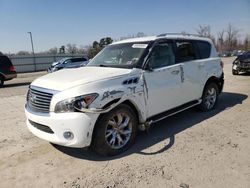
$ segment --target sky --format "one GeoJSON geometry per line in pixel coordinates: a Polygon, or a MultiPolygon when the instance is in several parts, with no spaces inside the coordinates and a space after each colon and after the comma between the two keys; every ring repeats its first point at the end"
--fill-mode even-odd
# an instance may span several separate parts
{"type": "Polygon", "coordinates": [[[103,37],[109,36],[114,39],[118,39],[121,37],[142,32],[148,35],[155,35],[168,32],[180,32],[185,31],[189,33],[196,33],[196,29],[201,25],[210,25],[212,31],[215,35],[230,23],[234,26],[239,29],[242,37],[250,33],[250,0],[151,0],[79,0],[0,0],[0,51],[7,53],[14,53],[22,50],[27,51],[31,51],[31,44],[28,32],[32,32],[34,43],[35,52],[43,51],[69,43],[85,46],[91,44],[95,40],[99,41],[103,37]]]}

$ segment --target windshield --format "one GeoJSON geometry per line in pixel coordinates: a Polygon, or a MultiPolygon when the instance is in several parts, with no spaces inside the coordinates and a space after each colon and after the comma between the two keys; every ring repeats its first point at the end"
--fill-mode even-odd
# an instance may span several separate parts
{"type": "Polygon", "coordinates": [[[144,52],[148,45],[147,43],[123,43],[125,44],[120,44],[112,45],[108,46],[105,48],[91,60],[87,66],[95,66],[112,67],[127,68],[131,68],[135,67],[135,66],[144,52]]]}

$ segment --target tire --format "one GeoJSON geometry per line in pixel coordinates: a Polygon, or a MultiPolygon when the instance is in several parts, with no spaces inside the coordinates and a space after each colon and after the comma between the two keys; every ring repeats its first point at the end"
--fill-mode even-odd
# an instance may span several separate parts
{"type": "Polygon", "coordinates": [[[237,70],[232,69],[232,74],[234,75],[238,75],[239,73],[239,71],[237,70]]]}
{"type": "Polygon", "coordinates": [[[0,87],[3,87],[4,83],[4,79],[1,75],[0,77],[0,87]]]}
{"type": "Polygon", "coordinates": [[[121,104],[107,113],[102,115],[101,116],[96,123],[92,139],[91,149],[98,154],[106,156],[113,156],[121,153],[127,150],[135,141],[137,133],[138,123],[138,119],[134,111],[129,106],[125,104],[121,104]]]}
{"type": "Polygon", "coordinates": [[[202,111],[209,111],[215,108],[215,107],[217,103],[219,91],[218,86],[216,83],[213,82],[211,83],[206,84],[206,85],[204,89],[202,97],[202,101],[200,105],[199,104],[199,109],[202,111]]]}

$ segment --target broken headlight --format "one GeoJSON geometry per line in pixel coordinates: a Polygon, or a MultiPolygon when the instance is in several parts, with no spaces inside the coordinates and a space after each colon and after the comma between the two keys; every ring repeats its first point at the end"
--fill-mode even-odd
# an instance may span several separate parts
{"type": "Polygon", "coordinates": [[[98,94],[96,93],[92,93],[94,94],[82,95],[84,96],[79,96],[72,98],[71,98],[58,102],[55,107],[55,113],[75,112],[79,111],[84,108],[88,108],[91,103],[98,97],[98,94]]]}

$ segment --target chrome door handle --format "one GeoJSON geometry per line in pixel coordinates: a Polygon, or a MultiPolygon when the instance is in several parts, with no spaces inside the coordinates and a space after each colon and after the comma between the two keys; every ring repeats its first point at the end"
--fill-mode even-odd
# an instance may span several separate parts
{"type": "Polygon", "coordinates": [[[178,70],[174,70],[170,73],[175,75],[179,74],[180,71],[178,70]]]}

